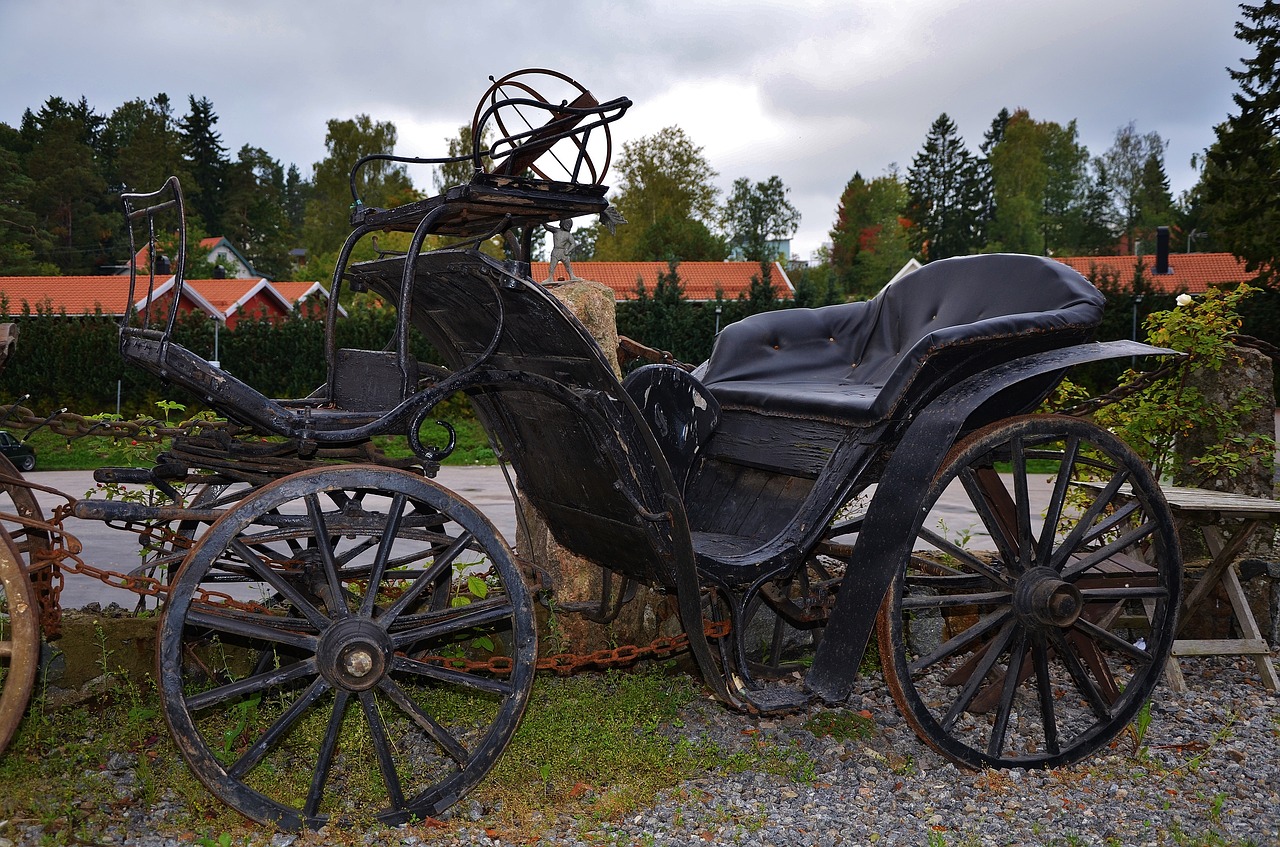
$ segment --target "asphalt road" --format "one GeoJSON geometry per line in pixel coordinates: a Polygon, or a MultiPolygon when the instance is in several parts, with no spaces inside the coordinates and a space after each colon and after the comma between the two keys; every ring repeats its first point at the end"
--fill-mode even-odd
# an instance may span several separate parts
{"type": "MultiPolygon", "coordinates": [[[[514,504],[501,469],[495,466],[443,467],[435,480],[469,502],[488,517],[509,544],[515,545],[516,523],[514,504]]],[[[141,564],[138,537],[133,533],[110,527],[104,523],[68,517],[63,527],[82,543],[81,557],[89,566],[127,573],[141,564]]],[[[130,610],[136,606],[137,596],[130,591],[110,587],[95,578],[66,573],[61,600],[63,609],[77,609],[94,602],[104,606],[112,601],[130,610]]],[[[91,471],[37,471],[26,475],[31,482],[60,492],[72,498],[91,496],[95,488],[91,471]]],[[[973,515],[965,509],[966,501],[951,491],[944,494],[940,515],[946,534],[975,532],[970,541],[978,542],[982,534],[975,530],[973,515]]],[[[66,502],[66,498],[46,491],[37,491],[36,495],[47,517],[58,504],[66,502]]],[[[1051,487],[1047,477],[1044,485],[1032,485],[1032,501],[1035,509],[1043,510],[1051,487]]]]}
{"type": "MultiPolygon", "coordinates": [[[[495,466],[443,467],[435,479],[485,514],[509,543],[514,544],[516,533],[515,508],[501,469],[495,466]]],[[[68,517],[64,523],[64,529],[82,543],[81,557],[86,563],[102,569],[127,572],[141,564],[138,537],[133,533],[113,528],[104,523],[68,517]]],[[[95,601],[103,606],[113,601],[128,609],[134,608],[138,597],[130,591],[110,587],[91,577],[67,573],[60,601],[63,609],[77,609],[95,601]]],[[[24,475],[31,482],[63,493],[72,498],[83,498],[95,490],[91,471],[37,471],[24,475]]],[[[55,493],[37,491],[36,496],[47,518],[55,507],[67,500],[55,493]]]]}

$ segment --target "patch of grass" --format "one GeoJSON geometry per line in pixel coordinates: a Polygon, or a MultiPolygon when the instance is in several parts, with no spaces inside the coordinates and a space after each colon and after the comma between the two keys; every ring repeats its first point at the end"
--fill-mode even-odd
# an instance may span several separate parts
{"type": "MultiPolygon", "coordinates": [[[[131,444],[129,439],[115,439],[95,435],[69,440],[44,428],[32,434],[27,444],[36,451],[37,465],[36,470],[91,470],[99,467],[134,466],[147,461],[139,452],[140,445],[131,444]]],[[[14,433],[15,437],[22,438],[23,434],[19,431],[14,433]]],[[[158,447],[148,453],[152,455],[158,452],[158,447]]]]}
{"type": "MultiPolygon", "coordinates": [[[[1033,475],[1054,475],[1058,473],[1060,466],[1060,462],[1050,459],[1034,459],[1027,459],[1026,465],[1028,474],[1033,475]]],[[[1011,473],[1013,468],[1011,462],[1004,462],[998,461],[993,464],[997,472],[1004,473],[1011,473]]]]}
{"type": "MultiPolygon", "coordinates": [[[[70,440],[45,428],[34,432],[26,443],[36,451],[37,470],[91,470],[101,467],[144,467],[150,465],[158,453],[169,446],[168,440],[157,444],[136,444],[125,438],[118,439],[94,434],[70,440]]],[[[472,415],[446,417],[457,433],[457,442],[454,452],[443,461],[444,465],[490,465],[497,462],[484,431],[472,415]]],[[[412,456],[404,436],[378,436],[373,439],[375,444],[393,459],[412,456]]],[[[423,433],[424,440],[442,446],[448,442],[443,429],[432,427],[423,433]]],[[[24,438],[22,431],[14,431],[15,438],[24,438]]]]}
{"type": "Polygon", "coordinates": [[[870,712],[826,711],[812,716],[805,721],[803,728],[815,735],[829,737],[841,741],[869,739],[875,732],[875,722],[870,712]]]}
{"type": "Polygon", "coordinates": [[[175,821],[175,826],[189,828],[195,824],[231,832],[246,832],[246,822],[237,813],[215,800],[187,769],[173,746],[166,724],[154,706],[159,697],[151,680],[137,686],[122,675],[113,686],[113,693],[71,708],[56,711],[49,706],[43,689],[38,687],[21,726],[0,762],[0,818],[16,823],[43,823],[46,843],[90,843],[137,804],[154,802],[162,792],[185,801],[187,819],[175,821]],[[114,753],[132,758],[136,780],[129,794],[121,796],[106,771],[114,753]]]}
{"type": "Polygon", "coordinates": [[[554,808],[569,805],[578,813],[609,820],[653,798],[659,790],[719,765],[716,749],[678,737],[678,711],[701,693],[689,677],[655,668],[631,673],[615,672],[567,677],[540,677],[534,686],[524,720],[498,764],[471,796],[490,808],[500,807],[509,824],[538,815],[554,817],[554,808]]]}
{"type": "MultiPolygon", "coordinates": [[[[493,770],[469,796],[488,810],[485,828],[528,834],[541,822],[574,817],[607,822],[654,802],[661,791],[675,788],[682,780],[714,773],[758,771],[799,783],[814,784],[819,763],[797,744],[780,743],[763,731],[729,750],[683,731],[681,712],[706,694],[696,681],[668,664],[627,672],[537,678],[525,718],[493,770]]],[[[127,811],[162,800],[176,807],[166,822],[166,832],[204,843],[223,844],[229,834],[235,843],[262,843],[269,834],[214,798],[185,767],[158,709],[158,695],[150,678],[136,684],[120,676],[107,696],[59,711],[51,709],[40,691],[0,765],[0,820],[44,824],[47,843],[102,842],[127,811]],[[125,796],[117,795],[118,782],[105,773],[114,753],[130,757],[137,781],[125,796]]],[[[471,715],[482,705],[457,692],[444,692],[422,705],[446,725],[471,715]]],[[[344,815],[326,828],[325,843],[362,843],[383,827],[372,821],[344,815]]],[[[364,797],[367,786],[379,786],[375,763],[369,762],[370,774],[349,770],[343,783],[360,807],[374,808],[385,799],[380,794],[364,797]]],[[[830,733],[861,733],[863,719],[834,713],[830,733]]],[[[413,822],[396,837],[422,827],[423,837],[440,835],[440,821],[413,822]]],[[[311,774],[304,769],[275,775],[304,789],[311,774]]],[[[260,709],[276,708],[270,695],[264,695],[260,709]]],[[[102,664],[111,667],[111,652],[103,648],[102,664]]],[[[240,718],[228,711],[228,727],[240,718]]],[[[755,823],[739,821],[750,832],[755,823]]]]}

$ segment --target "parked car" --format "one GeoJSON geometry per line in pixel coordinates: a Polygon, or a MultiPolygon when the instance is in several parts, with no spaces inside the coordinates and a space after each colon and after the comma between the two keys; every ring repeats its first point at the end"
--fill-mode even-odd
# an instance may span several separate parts
{"type": "Polygon", "coordinates": [[[33,449],[6,431],[0,430],[0,454],[7,458],[17,469],[23,472],[28,472],[34,470],[36,466],[36,456],[33,449]]]}

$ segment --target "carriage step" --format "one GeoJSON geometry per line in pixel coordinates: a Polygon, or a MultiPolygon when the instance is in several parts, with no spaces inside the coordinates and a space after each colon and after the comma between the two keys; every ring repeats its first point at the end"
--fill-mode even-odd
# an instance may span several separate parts
{"type": "Polygon", "coordinates": [[[736,693],[747,701],[749,710],[763,714],[772,714],[805,708],[813,701],[814,695],[805,689],[795,686],[774,685],[765,687],[746,689],[739,689],[736,693]]]}
{"type": "Polygon", "coordinates": [[[216,509],[185,508],[178,506],[153,506],[141,503],[116,500],[82,499],[75,502],[72,510],[75,517],[84,520],[91,520],[107,522],[138,523],[157,521],[197,521],[205,523],[212,523],[222,516],[226,510],[216,509]]]}
{"type": "Polygon", "coordinates": [[[93,474],[94,482],[112,484],[133,484],[152,485],[178,503],[182,498],[178,491],[168,481],[186,477],[186,466],[179,464],[165,464],[150,468],[135,468],[105,467],[96,469],[93,474]]]}

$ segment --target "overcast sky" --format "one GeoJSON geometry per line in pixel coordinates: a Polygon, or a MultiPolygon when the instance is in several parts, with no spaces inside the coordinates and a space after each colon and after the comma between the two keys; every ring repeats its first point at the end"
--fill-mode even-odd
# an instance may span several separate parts
{"type": "MultiPolygon", "coordinates": [[[[1248,47],[1233,37],[1239,7],[1225,0],[847,0],[843,2],[663,0],[595,2],[371,2],[227,0],[0,0],[0,121],[12,125],[51,95],[87,101],[104,114],[130,99],[166,92],[182,115],[189,93],[212,100],[223,141],[233,157],[243,143],[257,146],[309,176],[311,165],[323,158],[326,120],[365,114],[398,126],[400,155],[441,156],[445,139],[469,120],[490,76],[528,67],[555,67],[580,81],[602,100],[626,94],[636,105],[615,127],[615,142],[645,136],[675,123],[700,147],[726,189],[737,176],[760,181],[779,174],[803,218],[792,251],[804,258],[828,238],[840,192],[854,172],[877,177],[894,162],[905,171],[939,113],[949,114],[974,152],[999,109],[1025,107],[1036,120],[1077,121],[1081,140],[1095,156],[1109,148],[1118,128],[1134,120],[1139,132],[1157,131],[1167,143],[1166,166],[1175,195],[1194,184],[1189,158],[1213,141],[1213,127],[1233,110],[1227,67],[1237,68],[1248,47]]],[[[420,188],[431,186],[426,173],[415,175],[420,188]]]]}

